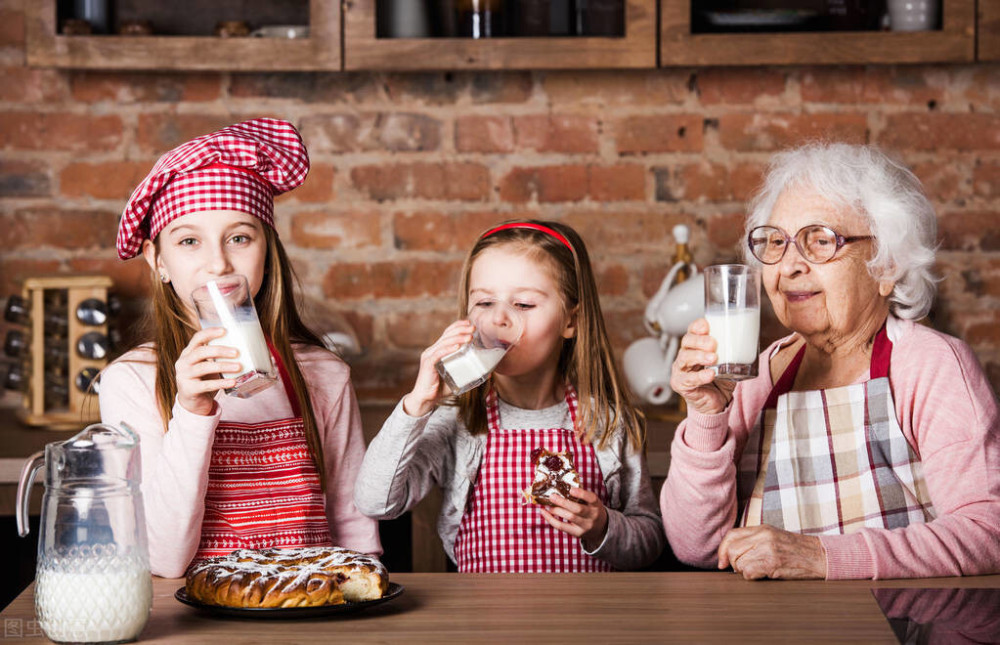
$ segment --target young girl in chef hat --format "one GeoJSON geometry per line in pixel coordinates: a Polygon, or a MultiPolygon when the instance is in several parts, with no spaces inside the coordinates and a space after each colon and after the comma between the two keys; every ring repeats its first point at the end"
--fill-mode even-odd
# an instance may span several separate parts
{"type": "Polygon", "coordinates": [[[359,412],[346,364],[325,348],[319,338],[302,323],[295,305],[292,268],[273,225],[273,196],[300,186],[309,171],[308,154],[296,129],[285,121],[260,118],[241,123],[190,141],[163,155],[130,197],[120,221],[116,249],[123,260],[141,254],[153,272],[149,341],[124,355],[103,371],[100,392],[101,417],[106,423],[127,423],[141,436],[142,478],[152,573],[168,577],[182,576],[192,559],[227,553],[236,548],[338,545],[369,553],[381,553],[376,523],[360,514],[351,501],[351,491],[364,451],[359,412]],[[200,329],[191,295],[194,289],[209,280],[236,274],[246,276],[281,382],[244,400],[222,394],[236,382],[219,374],[238,371],[237,350],[226,346],[223,328],[200,329]],[[222,337],[223,345],[208,344],[222,337]]]}
{"type": "Polygon", "coordinates": [[[451,400],[434,364],[472,339],[473,325],[465,319],[456,321],[422,354],[415,386],[396,407],[368,448],[355,489],[355,505],[372,518],[391,519],[416,505],[435,484],[445,491],[438,529],[449,557],[465,572],[573,572],[639,568],[652,564],[666,544],[644,459],[644,423],[630,402],[612,355],[601,312],[595,280],[584,243],[572,228],[557,222],[519,221],[489,229],[480,237],[465,260],[459,297],[459,315],[503,300],[520,310],[525,330],[484,385],[451,400]],[[532,451],[570,452],[582,485],[552,499],[550,507],[527,503],[522,492],[533,485],[532,451]]]}

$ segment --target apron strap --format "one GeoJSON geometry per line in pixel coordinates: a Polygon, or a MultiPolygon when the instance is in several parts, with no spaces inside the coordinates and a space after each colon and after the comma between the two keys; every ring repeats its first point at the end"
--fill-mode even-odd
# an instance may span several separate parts
{"type": "MultiPolygon", "coordinates": [[[[888,337],[885,322],[874,338],[870,369],[870,379],[888,377],[892,344],[888,337]]],[[[791,391],[798,370],[803,359],[806,347],[803,345],[775,384],[766,401],[763,409],[775,409],[779,397],[791,391]]]]}
{"type": "Polygon", "coordinates": [[[301,418],[302,416],[298,400],[293,388],[287,369],[278,352],[277,352],[270,339],[267,339],[267,344],[279,372],[280,377],[295,418],[301,418]]]}

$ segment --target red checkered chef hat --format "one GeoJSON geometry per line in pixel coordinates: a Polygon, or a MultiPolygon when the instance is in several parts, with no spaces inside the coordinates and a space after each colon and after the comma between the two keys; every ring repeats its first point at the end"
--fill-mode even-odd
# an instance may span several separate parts
{"type": "Polygon", "coordinates": [[[293,189],[303,182],[309,170],[308,153],[297,130],[285,120],[258,118],[233,125],[189,141],[164,154],[134,191],[125,207],[120,221],[116,248],[121,259],[133,258],[140,252],[142,241],[147,238],[154,239],[170,221],[189,213],[210,210],[235,210],[251,214],[273,227],[273,196],[293,189]]]}

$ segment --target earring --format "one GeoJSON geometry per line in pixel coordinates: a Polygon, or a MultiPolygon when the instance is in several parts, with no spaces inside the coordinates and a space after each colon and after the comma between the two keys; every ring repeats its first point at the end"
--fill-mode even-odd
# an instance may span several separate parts
{"type": "Polygon", "coordinates": [[[169,279],[166,274],[162,273],[160,273],[160,278],[161,282],[165,283],[169,282],[169,279]]]}

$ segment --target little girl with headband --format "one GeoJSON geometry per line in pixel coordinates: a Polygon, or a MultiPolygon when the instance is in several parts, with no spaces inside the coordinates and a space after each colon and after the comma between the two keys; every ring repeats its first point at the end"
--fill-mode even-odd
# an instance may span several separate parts
{"type": "Polygon", "coordinates": [[[140,434],[143,492],[152,573],[167,577],[181,577],[193,559],[224,554],[238,548],[341,546],[367,553],[382,553],[375,522],[358,513],[350,494],[364,451],[359,411],[346,364],[324,347],[322,341],[303,324],[296,309],[292,269],[273,224],[273,196],[299,186],[308,174],[309,159],[299,134],[289,122],[272,119],[254,119],[187,142],[162,156],[131,197],[121,218],[117,243],[119,257],[127,260],[141,253],[152,270],[152,306],[148,316],[148,340],[104,369],[99,393],[102,421],[114,424],[125,422],[140,434]],[[246,277],[281,382],[244,399],[222,394],[237,381],[219,375],[238,371],[237,350],[227,344],[223,327],[200,329],[191,293],[207,281],[235,275],[246,277]]]}
{"type": "Polygon", "coordinates": [[[416,505],[435,484],[444,490],[438,529],[448,555],[462,572],[573,572],[635,569],[650,565],[666,543],[646,467],[644,421],[632,406],[612,356],[588,254],[582,240],[571,227],[555,222],[525,221],[505,224],[483,233],[465,260],[459,297],[459,316],[422,355],[415,386],[399,403],[368,448],[355,489],[355,504],[369,517],[391,520],[416,505]],[[509,350],[484,385],[452,399],[435,368],[435,363],[472,339],[474,328],[465,316],[476,307],[486,307],[505,301],[520,311],[524,326],[520,341],[509,350]],[[581,483],[565,496],[552,495],[549,508],[526,503],[522,491],[533,486],[533,451],[569,452],[581,483]]]}

